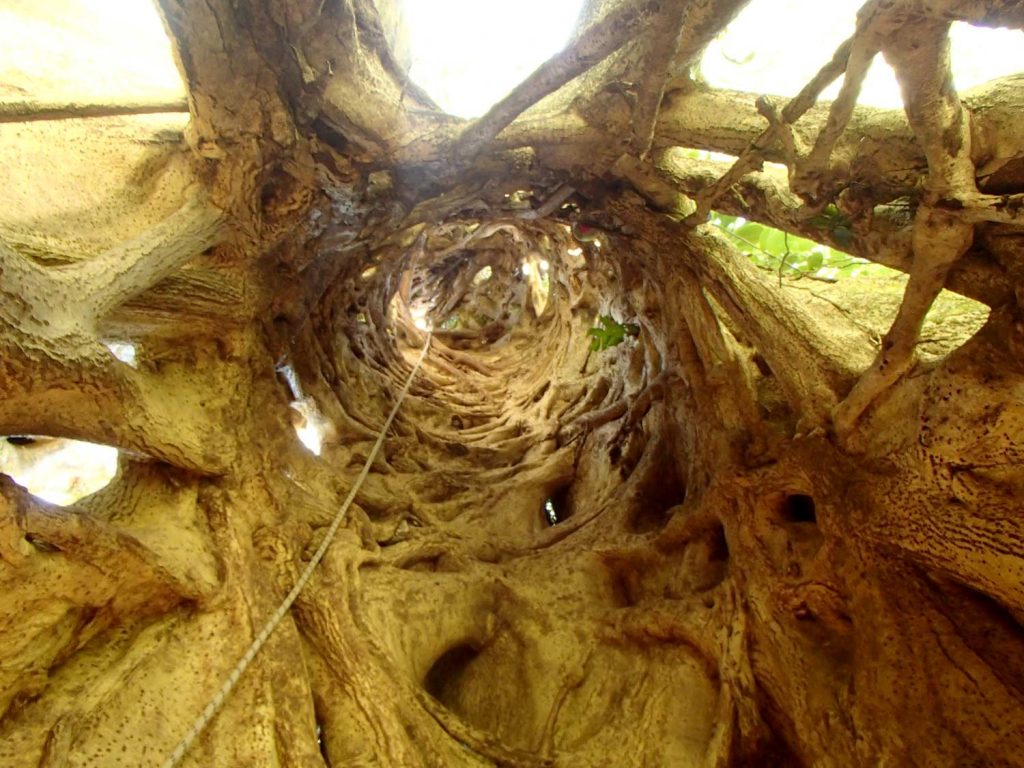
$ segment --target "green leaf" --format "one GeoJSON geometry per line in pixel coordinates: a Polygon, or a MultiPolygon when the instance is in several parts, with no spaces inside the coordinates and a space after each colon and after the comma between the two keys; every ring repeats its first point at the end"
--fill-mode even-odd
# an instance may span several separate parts
{"type": "Polygon", "coordinates": [[[748,222],[735,230],[734,234],[750,242],[757,243],[760,239],[765,230],[763,226],[754,222],[748,222]]]}
{"type": "Polygon", "coordinates": [[[805,267],[808,272],[817,272],[821,267],[825,258],[822,253],[818,251],[809,254],[806,263],[805,267]]]}
{"type": "Polygon", "coordinates": [[[759,242],[759,246],[773,255],[781,255],[787,252],[786,241],[786,235],[783,231],[765,228],[759,242]]]}
{"type": "Polygon", "coordinates": [[[850,246],[852,244],[853,236],[852,230],[847,226],[838,226],[832,230],[832,234],[835,239],[841,246],[846,247],[850,246]]]}
{"type": "Polygon", "coordinates": [[[588,328],[587,335],[591,337],[590,350],[599,351],[621,344],[627,335],[634,336],[639,334],[639,326],[632,324],[625,325],[617,322],[611,316],[603,315],[599,317],[600,327],[588,328]]]}

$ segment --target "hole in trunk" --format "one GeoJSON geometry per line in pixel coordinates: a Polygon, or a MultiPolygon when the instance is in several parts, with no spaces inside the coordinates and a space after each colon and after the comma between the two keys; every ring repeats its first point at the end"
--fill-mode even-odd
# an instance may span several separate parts
{"type": "Polygon", "coordinates": [[[723,526],[720,521],[709,533],[707,538],[708,554],[708,562],[724,563],[729,560],[730,553],[723,526]]]}
{"type": "Polygon", "coordinates": [[[431,667],[424,679],[424,688],[432,697],[451,709],[460,686],[461,681],[468,668],[479,655],[479,649],[468,643],[463,643],[448,650],[437,659],[431,667]]]}
{"type": "Polygon", "coordinates": [[[784,497],[780,506],[780,516],[783,522],[790,523],[811,523],[816,524],[816,509],[814,500],[811,496],[804,494],[789,494],[784,497]]]}
{"type": "Polygon", "coordinates": [[[103,488],[110,482],[117,470],[118,451],[115,447],[62,438],[34,435],[10,435],[0,442],[0,473],[5,474],[34,495],[46,501],[60,505],[68,505],[103,488]]]}
{"type": "Polygon", "coordinates": [[[315,731],[318,749],[325,764],[328,768],[332,765],[327,752],[324,736],[324,731],[321,723],[318,718],[316,722],[316,729],[315,731]]]}
{"type": "Polygon", "coordinates": [[[634,512],[629,519],[628,528],[632,533],[648,533],[660,530],[671,520],[673,508],[683,504],[686,498],[686,487],[679,475],[674,456],[667,450],[660,450],[654,447],[658,457],[655,464],[645,474],[644,478],[638,486],[634,512]]]}
{"type": "Polygon", "coordinates": [[[571,515],[571,509],[569,501],[569,496],[570,486],[565,486],[554,491],[551,495],[542,505],[541,512],[545,523],[549,526],[555,526],[569,518],[571,515]]]}
{"type": "Polygon", "coordinates": [[[757,352],[753,355],[752,360],[761,375],[767,378],[774,375],[771,369],[768,365],[765,359],[760,352],[757,352]]]}

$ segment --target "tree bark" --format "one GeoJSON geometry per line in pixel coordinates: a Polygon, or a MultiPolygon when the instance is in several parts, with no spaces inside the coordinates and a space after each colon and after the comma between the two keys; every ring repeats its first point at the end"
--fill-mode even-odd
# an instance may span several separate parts
{"type": "Polygon", "coordinates": [[[960,97],[949,84],[949,22],[1022,25],[1018,2],[868,2],[852,37],[793,102],[713,89],[690,80],[688,69],[743,3],[588,2],[577,39],[478,122],[446,117],[402,73],[390,1],[162,0],[159,4],[188,88],[189,125],[178,134],[131,116],[51,120],[0,106],[5,160],[37,194],[3,190],[25,215],[0,214],[0,435],[75,437],[118,447],[119,470],[107,487],[64,508],[41,501],[0,475],[0,761],[8,766],[163,765],[251,645],[323,541],[428,338],[431,347],[318,569],[180,764],[228,766],[433,766],[1024,765],[1024,406],[1024,320],[1021,315],[1022,78],[1006,78],[960,97]],[[758,269],[703,220],[711,207],[837,246],[910,276],[889,310],[867,309],[852,279],[818,295],[758,269]],[[968,332],[950,331],[943,354],[921,354],[923,323],[944,287],[980,302],[989,315],[968,332]],[[857,80],[876,51],[892,61],[905,92],[905,113],[854,106],[857,80]],[[89,190],[59,142],[77,140],[114,190],[89,190]],[[812,223],[829,202],[851,219],[850,243],[812,223]],[[816,99],[829,80],[850,78],[835,104],[816,99]],[[82,212],[45,193],[81,187],[82,212]],[[731,153],[735,162],[691,159],[682,149],[731,153]],[[135,364],[115,359],[107,344],[133,343],[135,364]],[[314,454],[295,431],[320,441],[314,454]]]}

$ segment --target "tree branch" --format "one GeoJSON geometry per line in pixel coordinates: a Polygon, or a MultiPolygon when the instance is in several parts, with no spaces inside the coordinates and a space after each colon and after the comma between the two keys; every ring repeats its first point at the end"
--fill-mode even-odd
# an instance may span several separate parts
{"type": "Polygon", "coordinates": [[[859,370],[868,364],[871,355],[869,342],[863,332],[856,328],[835,324],[825,327],[811,316],[804,307],[773,286],[721,236],[706,227],[693,230],[633,206],[617,203],[610,207],[623,219],[635,225],[647,241],[674,253],[699,252],[703,257],[686,262],[700,279],[703,286],[724,309],[739,329],[745,341],[760,351],[780,383],[795,412],[801,416],[807,428],[824,427],[839,393],[847,390],[859,370]]]}
{"type": "Polygon", "coordinates": [[[183,264],[222,240],[224,235],[222,214],[198,194],[188,200],[179,210],[133,241],[119,245],[95,258],[54,273],[54,279],[85,291],[82,301],[90,315],[98,320],[119,305],[139,294],[166,277],[183,264]]]}
{"type": "Polygon", "coordinates": [[[188,105],[185,99],[149,102],[142,101],[115,103],[43,102],[12,102],[0,103],[0,124],[100,117],[188,112],[188,105]]]}
{"type": "Polygon", "coordinates": [[[632,151],[642,158],[646,156],[652,145],[658,114],[672,63],[675,58],[682,40],[691,3],[687,0],[668,0],[662,10],[654,19],[654,32],[644,57],[644,69],[642,82],[638,92],[633,112],[631,145],[632,151]]]}
{"type": "MultiPolygon", "coordinates": [[[[893,64],[901,84],[908,118],[925,152],[929,166],[926,200],[955,199],[976,195],[975,170],[971,157],[971,138],[969,121],[952,86],[947,22],[918,22],[913,41],[893,42],[884,52],[893,64]]],[[[914,224],[912,268],[902,304],[874,362],[835,411],[834,424],[840,439],[848,443],[857,421],[873,400],[894,384],[915,362],[914,354],[924,317],[944,285],[950,268],[969,248],[973,239],[973,225],[962,220],[954,213],[924,205],[918,209],[914,224]]]]}
{"type": "Polygon", "coordinates": [[[793,175],[792,190],[812,201],[818,201],[821,193],[821,183],[824,176],[828,175],[831,157],[837,141],[850,121],[863,81],[878,50],[870,39],[864,41],[859,34],[852,46],[842,86],[836,100],[831,103],[827,120],[819,132],[813,148],[804,158],[794,156],[789,164],[793,175]]]}
{"type": "MultiPolygon", "coordinates": [[[[799,198],[789,190],[785,172],[780,169],[767,168],[746,175],[715,203],[717,210],[795,234],[907,274],[913,269],[912,247],[913,225],[907,225],[905,210],[890,210],[883,206],[876,208],[867,221],[856,220],[853,240],[838,241],[830,231],[813,226],[799,198]]],[[[667,151],[656,156],[653,163],[641,163],[628,156],[621,158],[612,171],[628,180],[654,207],[676,216],[691,213],[694,204],[688,197],[720,178],[728,166],[718,161],[693,159],[677,152],[667,151]]],[[[997,259],[975,244],[950,270],[945,288],[993,307],[1014,300],[1013,286],[1006,271],[997,259]]],[[[982,196],[977,197],[960,214],[965,221],[994,220],[1010,222],[1018,219],[1017,196],[982,196]]]]}
{"type": "Polygon", "coordinates": [[[588,28],[567,48],[551,58],[483,116],[466,127],[455,141],[451,154],[461,158],[474,158],[493,139],[520,114],[544,97],[560,88],[604,59],[638,34],[651,19],[660,4],[651,0],[640,1],[630,0],[588,28]]]}
{"type": "Polygon", "coordinates": [[[773,123],[742,152],[728,172],[711,186],[697,196],[697,210],[684,220],[690,227],[704,222],[714,201],[748,172],[760,168],[765,156],[764,151],[782,138],[784,132],[815,104],[821,92],[846,69],[853,43],[852,37],[840,45],[829,62],[823,66],[811,81],[782,110],[781,120],[773,123]]]}

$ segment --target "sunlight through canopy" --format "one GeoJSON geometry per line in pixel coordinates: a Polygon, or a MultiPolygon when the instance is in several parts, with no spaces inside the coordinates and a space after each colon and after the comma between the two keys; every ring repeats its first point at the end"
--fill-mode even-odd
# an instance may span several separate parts
{"type": "Polygon", "coordinates": [[[562,49],[569,40],[583,0],[523,0],[514,3],[484,2],[477,0],[401,0],[402,10],[408,31],[411,60],[410,78],[426,90],[442,109],[454,115],[467,118],[481,115],[548,58],[562,49]]]}
{"type": "MultiPolygon", "coordinates": [[[[701,63],[700,72],[710,86],[794,97],[828,59],[833,51],[854,32],[857,12],[863,4],[862,0],[836,0],[826,3],[815,0],[753,0],[708,48],[701,63]]],[[[958,22],[951,29],[952,65],[956,88],[961,91],[998,77],[1019,72],[1024,68],[1020,53],[1024,46],[1024,32],[1017,30],[982,28],[958,22]]],[[[897,81],[891,67],[878,55],[865,78],[858,101],[865,105],[886,108],[902,108],[902,102],[897,81]]],[[[825,99],[834,99],[842,83],[841,78],[822,93],[825,99]]]]}

